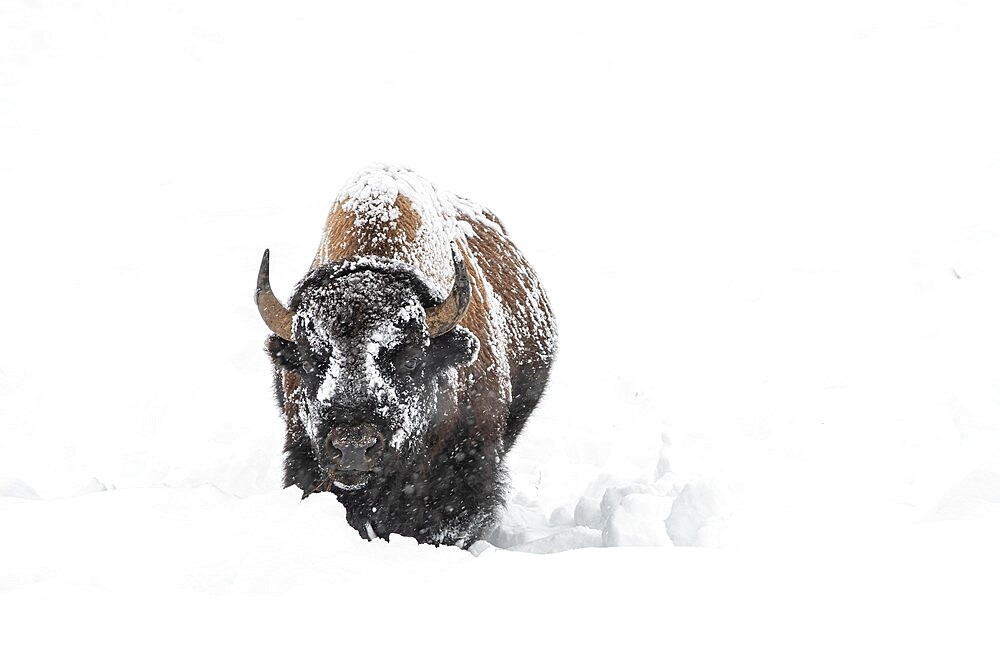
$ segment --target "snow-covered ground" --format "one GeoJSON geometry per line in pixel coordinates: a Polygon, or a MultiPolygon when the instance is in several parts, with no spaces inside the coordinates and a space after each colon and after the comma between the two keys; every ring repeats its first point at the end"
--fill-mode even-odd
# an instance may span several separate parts
{"type": "Polygon", "coordinates": [[[406,660],[414,662],[534,662],[539,654],[580,662],[667,661],[811,664],[996,664],[1000,548],[1000,11],[991,2],[837,2],[504,3],[478,9],[469,3],[28,2],[0,1],[0,282],[5,288],[0,349],[0,628],[4,660],[133,662],[406,660]],[[252,293],[261,249],[271,247],[271,284],[284,296],[309,265],[332,197],[356,168],[374,160],[407,164],[441,186],[492,207],[540,274],[556,307],[561,347],[551,388],[510,459],[513,482],[507,513],[490,542],[469,551],[359,540],[334,498],[280,489],[281,430],[252,293]]]}

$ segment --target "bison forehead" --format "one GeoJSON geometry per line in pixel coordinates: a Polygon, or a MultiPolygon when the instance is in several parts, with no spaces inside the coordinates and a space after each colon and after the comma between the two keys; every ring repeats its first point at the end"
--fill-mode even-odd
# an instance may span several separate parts
{"type": "Polygon", "coordinates": [[[405,331],[422,334],[426,329],[425,312],[418,297],[410,286],[377,273],[364,272],[347,275],[303,290],[293,319],[293,330],[311,346],[322,347],[331,340],[348,338],[364,344],[391,345],[405,331]]]}

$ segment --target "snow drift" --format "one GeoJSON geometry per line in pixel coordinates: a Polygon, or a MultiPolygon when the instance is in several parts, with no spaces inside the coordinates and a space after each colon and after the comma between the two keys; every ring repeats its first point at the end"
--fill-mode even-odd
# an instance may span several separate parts
{"type": "Polygon", "coordinates": [[[241,658],[305,660],[464,655],[490,663],[537,656],[584,661],[764,659],[786,663],[996,663],[996,564],[1000,551],[996,448],[1000,425],[1000,216],[995,195],[1000,152],[997,11],[990,3],[680,3],[619,5],[511,5],[483,14],[461,3],[272,6],[221,2],[189,6],[165,0],[137,5],[9,2],[0,7],[0,219],[4,233],[5,324],[0,357],[0,609],[6,654],[38,662],[96,657],[119,663],[241,658]],[[291,284],[307,266],[336,186],[373,159],[402,163],[495,209],[542,277],[560,324],[561,351],[547,396],[511,456],[512,480],[506,514],[488,543],[467,552],[357,539],[331,497],[300,499],[280,486],[280,429],[251,288],[264,239],[280,238],[274,283],[291,284]]]}

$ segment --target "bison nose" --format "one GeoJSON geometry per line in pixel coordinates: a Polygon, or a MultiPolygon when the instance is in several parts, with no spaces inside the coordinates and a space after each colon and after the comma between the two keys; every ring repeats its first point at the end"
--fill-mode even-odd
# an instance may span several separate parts
{"type": "Polygon", "coordinates": [[[383,440],[376,428],[366,425],[361,426],[336,426],[332,428],[325,441],[330,467],[337,470],[366,472],[374,470],[381,457],[383,440]]]}

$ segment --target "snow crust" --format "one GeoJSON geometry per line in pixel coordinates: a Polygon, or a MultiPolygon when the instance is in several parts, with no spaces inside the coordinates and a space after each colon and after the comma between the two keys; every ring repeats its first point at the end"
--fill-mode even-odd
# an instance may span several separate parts
{"type": "Polygon", "coordinates": [[[499,230],[499,226],[489,219],[483,206],[439,188],[433,183],[410,169],[397,165],[375,163],[365,167],[354,175],[335,199],[342,204],[344,210],[355,214],[355,224],[360,226],[378,222],[391,222],[397,220],[401,213],[396,204],[398,196],[402,195],[409,201],[418,215],[428,226],[427,238],[456,238],[456,231],[471,237],[475,233],[467,220],[473,220],[487,227],[499,230]]]}

